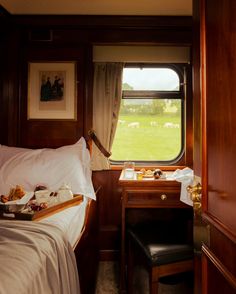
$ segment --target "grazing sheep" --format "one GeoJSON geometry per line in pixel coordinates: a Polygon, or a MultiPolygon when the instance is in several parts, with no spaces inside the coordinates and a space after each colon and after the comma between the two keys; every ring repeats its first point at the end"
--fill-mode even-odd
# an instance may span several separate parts
{"type": "Polygon", "coordinates": [[[174,126],[175,125],[171,122],[166,122],[164,125],[165,128],[173,128],[174,126]]]}
{"type": "Polygon", "coordinates": [[[125,120],[118,120],[118,124],[123,125],[125,124],[125,120]]]}
{"type": "Polygon", "coordinates": [[[139,122],[132,122],[128,124],[128,127],[135,128],[139,128],[140,124],[139,122]]]}

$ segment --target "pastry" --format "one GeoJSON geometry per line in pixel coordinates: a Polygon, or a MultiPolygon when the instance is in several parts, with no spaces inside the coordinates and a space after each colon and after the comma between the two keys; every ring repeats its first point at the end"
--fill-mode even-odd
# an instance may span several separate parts
{"type": "Polygon", "coordinates": [[[149,170],[148,170],[145,172],[145,176],[152,176],[153,175],[153,171],[149,170]]]}
{"type": "Polygon", "coordinates": [[[145,168],[140,169],[140,172],[142,172],[142,174],[145,174],[146,171],[145,168]]]}
{"type": "Polygon", "coordinates": [[[16,185],[16,187],[15,188],[11,188],[10,192],[8,196],[9,201],[17,200],[22,198],[25,194],[25,192],[21,186],[20,185],[16,185]]]}
{"type": "Polygon", "coordinates": [[[153,176],[153,171],[149,169],[150,170],[146,170],[143,176],[143,177],[148,178],[152,178],[153,176]]]}

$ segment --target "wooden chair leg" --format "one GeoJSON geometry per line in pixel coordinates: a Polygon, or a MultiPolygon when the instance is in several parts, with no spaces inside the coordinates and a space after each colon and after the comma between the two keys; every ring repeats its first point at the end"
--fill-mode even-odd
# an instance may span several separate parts
{"type": "Polygon", "coordinates": [[[151,268],[149,272],[149,293],[152,294],[158,294],[158,280],[159,280],[157,276],[155,274],[155,278],[154,275],[153,268],[151,268]]]}

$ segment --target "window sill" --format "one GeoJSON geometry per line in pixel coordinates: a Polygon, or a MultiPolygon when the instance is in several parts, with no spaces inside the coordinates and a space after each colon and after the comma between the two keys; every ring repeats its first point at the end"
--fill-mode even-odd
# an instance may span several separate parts
{"type": "MultiPolygon", "coordinates": [[[[162,170],[163,171],[175,171],[177,169],[182,169],[186,167],[187,166],[152,166],[154,165],[150,166],[136,165],[135,168],[137,170],[142,169],[140,168],[150,169],[152,170],[157,168],[162,170]]],[[[111,170],[121,170],[123,169],[123,165],[111,165],[111,170]]]]}

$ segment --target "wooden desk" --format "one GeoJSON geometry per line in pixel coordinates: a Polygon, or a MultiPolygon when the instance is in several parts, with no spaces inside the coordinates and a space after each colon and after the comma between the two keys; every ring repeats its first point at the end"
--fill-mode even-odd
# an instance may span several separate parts
{"type": "Polygon", "coordinates": [[[125,257],[126,250],[125,246],[126,240],[125,241],[126,221],[126,209],[131,208],[190,208],[189,206],[180,201],[180,192],[181,184],[175,181],[166,179],[160,179],[156,180],[152,178],[144,178],[141,180],[130,180],[124,179],[123,170],[119,179],[119,185],[122,186],[122,196],[121,200],[122,206],[121,234],[121,258],[120,287],[120,293],[126,293],[126,277],[125,270],[126,266],[125,257]]]}

